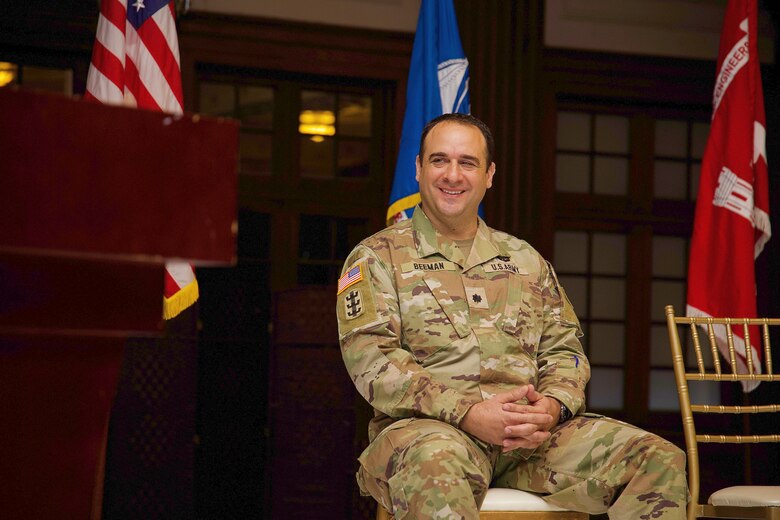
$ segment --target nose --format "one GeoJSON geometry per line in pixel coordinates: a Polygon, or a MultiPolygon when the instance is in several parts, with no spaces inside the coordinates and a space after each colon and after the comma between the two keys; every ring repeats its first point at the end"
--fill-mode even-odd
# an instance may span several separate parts
{"type": "Polygon", "coordinates": [[[449,183],[454,184],[458,182],[461,174],[460,167],[457,160],[451,160],[448,164],[444,172],[443,177],[444,180],[449,183]]]}

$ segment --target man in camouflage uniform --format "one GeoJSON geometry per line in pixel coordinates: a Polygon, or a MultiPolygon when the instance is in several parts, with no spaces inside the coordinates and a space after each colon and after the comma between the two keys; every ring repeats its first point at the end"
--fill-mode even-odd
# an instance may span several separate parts
{"type": "Polygon", "coordinates": [[[376,410],[369,431],[370,446],[361,454],[357,479],[363,493],[371,495],[397,518],[475,518],[489,486],[514,488],[544,494],[547,501],[555,505],[624,520],[685,518],[686,492],[684,452],[659,437],[616,420],[584,413],[584,391],[591,371],[578,338],[582,336],[578,320],[551,266],[528,243],[488,227],[476,213],[495,172],[490,131],[482,122],[470,116],[448,114],[431,121],[423,133],[416,167],[422,201],[410,220],[400,222],[362,241],[349,256],[339,283],[337,309],[341,347],[346,367],[359,392],[376,410]]]}

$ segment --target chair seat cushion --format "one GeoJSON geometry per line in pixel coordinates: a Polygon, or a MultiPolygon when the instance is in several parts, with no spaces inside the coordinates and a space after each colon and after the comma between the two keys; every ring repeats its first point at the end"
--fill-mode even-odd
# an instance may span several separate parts
{"type": "Polygon", "coordinates": [[[552,505],[546,502],[538,495],[528,492],[518,490],[502,488],[490,488],[482,505],[479,511],[568,511],[552,505]]]}
{"type": "Polygon", "coordinates": [[[780,486],[736,486],[722,489],[712,494],[709,499],[710,504],[716,506],[757,507],[766,506],[771,506],[780,507],[780,486]]]}

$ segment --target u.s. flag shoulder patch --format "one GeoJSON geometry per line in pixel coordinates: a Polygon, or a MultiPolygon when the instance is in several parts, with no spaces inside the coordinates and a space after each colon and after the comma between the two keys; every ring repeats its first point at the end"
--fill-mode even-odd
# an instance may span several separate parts
{"type": "Polygon", "coordinates": [[[345,272],[338,281],[337,295],[341,294],[345,290],[349,287],[363,280],[363,276],[362,263],[359,263],[345,272]]]}

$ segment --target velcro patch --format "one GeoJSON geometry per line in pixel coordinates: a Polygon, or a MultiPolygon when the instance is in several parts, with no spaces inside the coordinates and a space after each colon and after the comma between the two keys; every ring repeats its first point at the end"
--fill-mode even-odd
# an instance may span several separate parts
{"type": "Polygon", "coordinates": [[[411,262],[403,263],[401,267],[404,273],[415,271],[453,271],[457,270],[456,264],[448,261],[419,261],[415,262],[411,262]]]}
{"type": "Polygon", "coordinates": [[[347,270],[340,280],[345,280],[344,287],[339,289],[337,296],[337,311],[339,336],[343,337],[354,330],[376,322],[378,318],[378,314],[374,291],[371,281],[371,272],[365,258],[347,270]],[[347,279],[351,271],[353,274],[347,279]]]}
{"type": "Polygon", "coordinates": [[[360,289],[356,288],[349,290],[342,301],[344,306],[344,312],[347,320],[352,320],[361,316],[365,310],[365,305],[363,301],[363,297],[360,289]]]}
{"type": "Polygon", "coordinates": [[[473,308],[485,309],[489,309],[489,303],[487,299],[487,295],[485,289],[481,287],[465,287],[465,290],[469,306],[473,308]]]}
{"type": "Polygon", "coordinates": [[[495,261],[493,262],[489,262],[483,265],[485,273],[502,272],[511,272],[515,274],[521,274],[525,275],[528,274],[526,271],[522,270],[516,265],[514,263],[501,261],[495,261]]]}
{"type": "Polygon", "coordinates": [[[363,280],[362,264],[358,264],[346,271],[341,277],[338,281],[337,295],[341,294],[344,290],[353,285],[363,280]]]}

